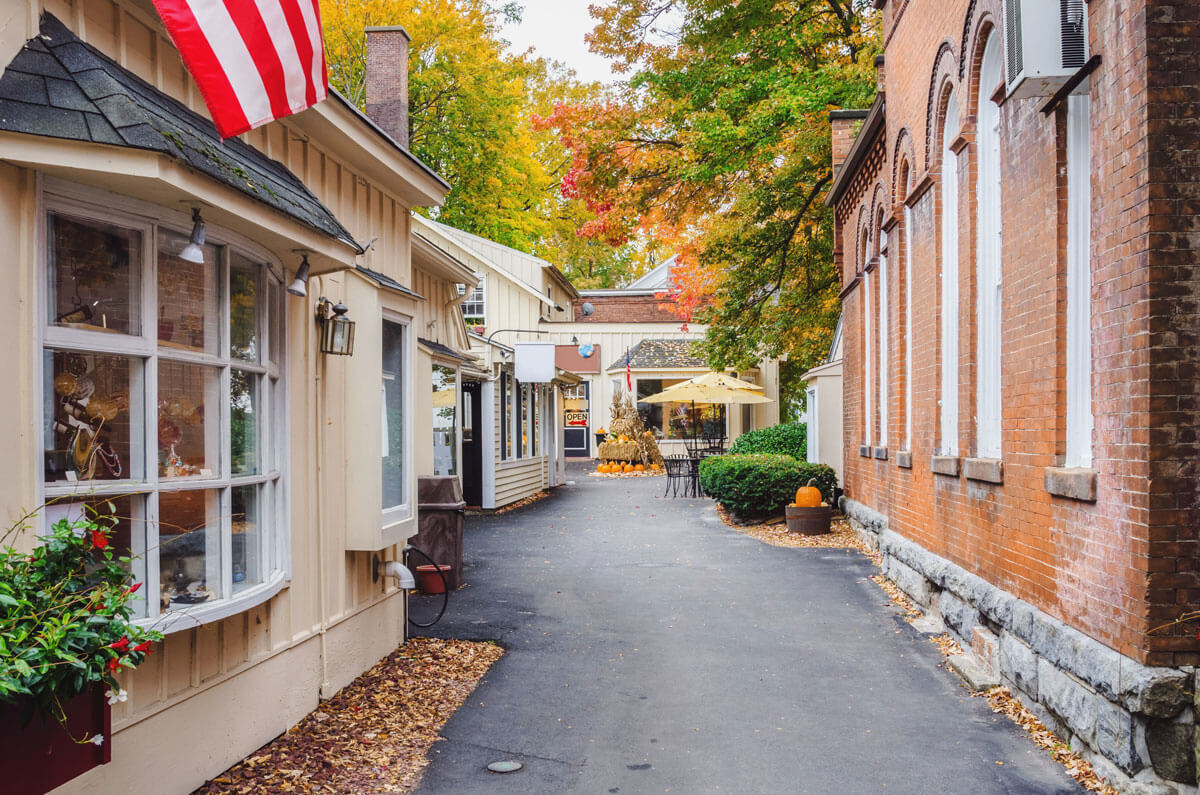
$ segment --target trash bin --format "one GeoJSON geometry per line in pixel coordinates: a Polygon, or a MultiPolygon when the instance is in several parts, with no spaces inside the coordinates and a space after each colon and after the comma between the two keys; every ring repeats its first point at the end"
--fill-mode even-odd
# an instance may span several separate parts
{"type": "MultiPolygon", "coordinates": [[[[452,590],[458,588],[463,582],[463,519],[466,505],[462,495],[461,482],[457,476],[422,476],[418,482],[418,533],[408,542],[427,554],[438,564],[448,565],[450,569],[445,572],[447,586],[452,590]]],[[[413,556],[409,563],[426,563],[420,556],[413,556]]]]}

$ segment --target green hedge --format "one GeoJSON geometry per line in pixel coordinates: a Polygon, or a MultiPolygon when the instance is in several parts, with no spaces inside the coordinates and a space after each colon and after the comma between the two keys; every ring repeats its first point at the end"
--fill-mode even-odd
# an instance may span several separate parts
{"type": "Polygon", "coordinates": [[[746,433],[736,439],[729,449],[729,454],[763,454],[790,455],[802,463],[807,459],[806,424],[782,424],[746,433]]]}
{"type": "Polygon", "coordinates": [[[826,501],[832,504],[833,491],[837,484],[836,475],[827,465],[802,463],[788,455],[728,455],[706,458],[700,465],[700,484],[705,493],[722,503],[727,509],[740,516],[765,516],[779,513],[794,500],[796,490],[812,479],[826,501]]]}

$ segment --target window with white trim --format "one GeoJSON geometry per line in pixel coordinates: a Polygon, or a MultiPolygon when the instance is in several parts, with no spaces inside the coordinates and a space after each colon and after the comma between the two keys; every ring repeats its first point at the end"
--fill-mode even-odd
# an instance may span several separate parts
{"type": "Polygon", "coordinates": [[[467,327],[486,326],[485,277],[480,275],[478,283],[468,291],[466,286],[461,284],[457,286],[458,294],[467,296],[460,306],[467,327]]]}
{"type": "Polygon", "coordinates": [[[1001,206],[1002,190],[1001,171],[1000,108],[990,97],[1002,79],[1000,35],[993,33],[986,45],[979,78],[977,114],[977,145],[978,159],[976,197],[977,263],[976,285],[977,307],[976,454],[983,458],[1000,458],[1002,453],[1001,430],[1001,332],[1002,238],[1001,206]]]}
{"type": "Polygon", "coordinates": [[[907,169],[905,184],[905,203],[903,211],[904,257],[904,282],[903,286],[905,311],[904,350],[905,385],[904,406],[904,450],[912,451],[913,360],[912,353],[913,338],[912,331],[912,254],[914,235],[913,213],[907,203],[907,198],[911,195],[912,171],[907,169]]]}
{"type": "Polygon", "coordinates": [[[459,387],[459,371],[455,368],[436,363],[432,364],[432,426],[433,440],[434,476],[448,476],[458,474],[457,466],[458,444],[458,421],[457,414],[459,387]]]}
{"type": "Polygon", "coordinates": [[[198,621],[213,619],[275,593],[286,571],[286,513],[282,474],[286,449],[283,419],[283,295],[279,269],[266,256],[210,226],[201,264],[183,260],[185,218],[167,210],[156,216],[155,208],[137,207],[138,216],[49,194],[45,195],[45,322],[43,326],[43,491],[48,522],[81,516],[86,507],[118,515],[115,545],[131,554],[134,579],[152,584],[141,614],[150,619],[185,610],[198,621]]]}
{"type": "Polygon", "coordinates": [[[1067,163],[1067,246],[1066,389],[1066,445],[1065,466],[1070,467],[1091,467],[1093,460],[1093,436],[1094,422],[1091,380],[1091,310],[1090,217],[1091,195],[1090,97],[1085,83],[1082,92],[1070,95],[1067,102],[1066,159],[1067,163]]]}
{"type": "Polygon", "coordinates": [[[381,364],[382,398],[381,464],[383,525],[388,525],[411,516],[407,468],[408,460],[404,430],[407,411],[408,362],[407,349],[409,329],[406,324],[385,317],[382,322],[382,359],[381,364]]]}
{"type": "MultiPolygon", "coordinates": [[[[862,285],[863,315],[863,338],[864,353],[863,357],[864,429],[864,446],[872,445],[874,417],[872,407],[872,395],[874,388],[874,384],[872,376],[872,326],[871,317],[873,310],[871,295],[871,272],[864,269],[862,285]]],[[[864,241],[863,246],[863,261],[865,267],[866,253],[866,245],[864,241]]]]}
{"type": "Polygon", "coordinates": [[[887,235],[881,226],[884,216],[881,212],[877,232],[880,247],[878,265],[879,278],[878,313],[878,345],[879,349],[878,376],[878,445],[885,448],[888,444],[888,399],[889,357],[888,288],[888,262],[887,235]]]}
{"type": "Polygon", "coordinates": [[[959,113],[956,97],[952,93],[948,96],[942,133],[941,218],[941,368],[939,405],[940,409],[940,437],[939,452],[944,455],[958,455],[958,390],[959,342],[958,225],[959,221],[958,194],[958,157],[951,147],[959,128],[959,113]]]}

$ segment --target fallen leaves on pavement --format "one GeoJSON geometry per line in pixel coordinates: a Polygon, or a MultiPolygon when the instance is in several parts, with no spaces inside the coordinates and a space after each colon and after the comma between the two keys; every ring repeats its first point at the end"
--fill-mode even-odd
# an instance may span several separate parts
{"type": "Polygon", "coordinates": [[[964,654],[964,649],[949,633],[930,638],[931,642],[938,647],[942,654],[947,657],[964,654]]]}
{"type": "Polygon", "coordinates": [[[1088,790],[1106,795],[1117,795],[1117,790],[1097,775],[1091,764],[1074,752],[1004,687],[996,687],[984,694],[994,713],[1003,714],[1022,728],[1039,747],[1050,752],[1052,757],[1065,767],[1068,774],[1088,790]]]}
{"type": "Polygon", "coordinates": [[[516,510],[526,507],[551,496],[551,491],[544,490],[510,504],[491,512],[492,515],[503,515],[516,510]]]}
{"type": "Polygon", "coordinates": [[[293,728],[195,791],[194,795],[217,793],[256,794],[266,792],[322,793],[409,792],[415,787],[428,761],[426,753],[438,738],[439,730],[475,688],[488,669],[502,656],[504,650],[494,644],[452,640],[413,638],[318,708],[293,728]]]}
{"type": "Polygon", "coordinates": [[[866,545],[845,519],[836,519],[831,523],[831,533],[813,536],[788,532],[784,522],[747,525],[735,524],[723,505],[717,504],[716,511],[724,523],[732,529],[768,544],[781,547],[844,548],[854,549],[869,555],[866,545]]]}
{"type": "Polygon", "coordinates": [[[918,608],[906,594],[889,579],[880,573],[869,578],[874,582],[887,594],[894,603],[898,606],[911,618],[921,615],[922,611],[918,608]]]}

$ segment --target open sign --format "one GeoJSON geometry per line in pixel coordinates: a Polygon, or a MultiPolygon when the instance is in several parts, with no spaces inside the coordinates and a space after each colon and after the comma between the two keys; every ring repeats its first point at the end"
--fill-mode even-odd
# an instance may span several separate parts
{"type": "Polygon", "coordinates": [[[565,411],[565,421],[567,426],[587,426],[589,422],[588,411],[585,410],[581,411],[565,411]]]}

